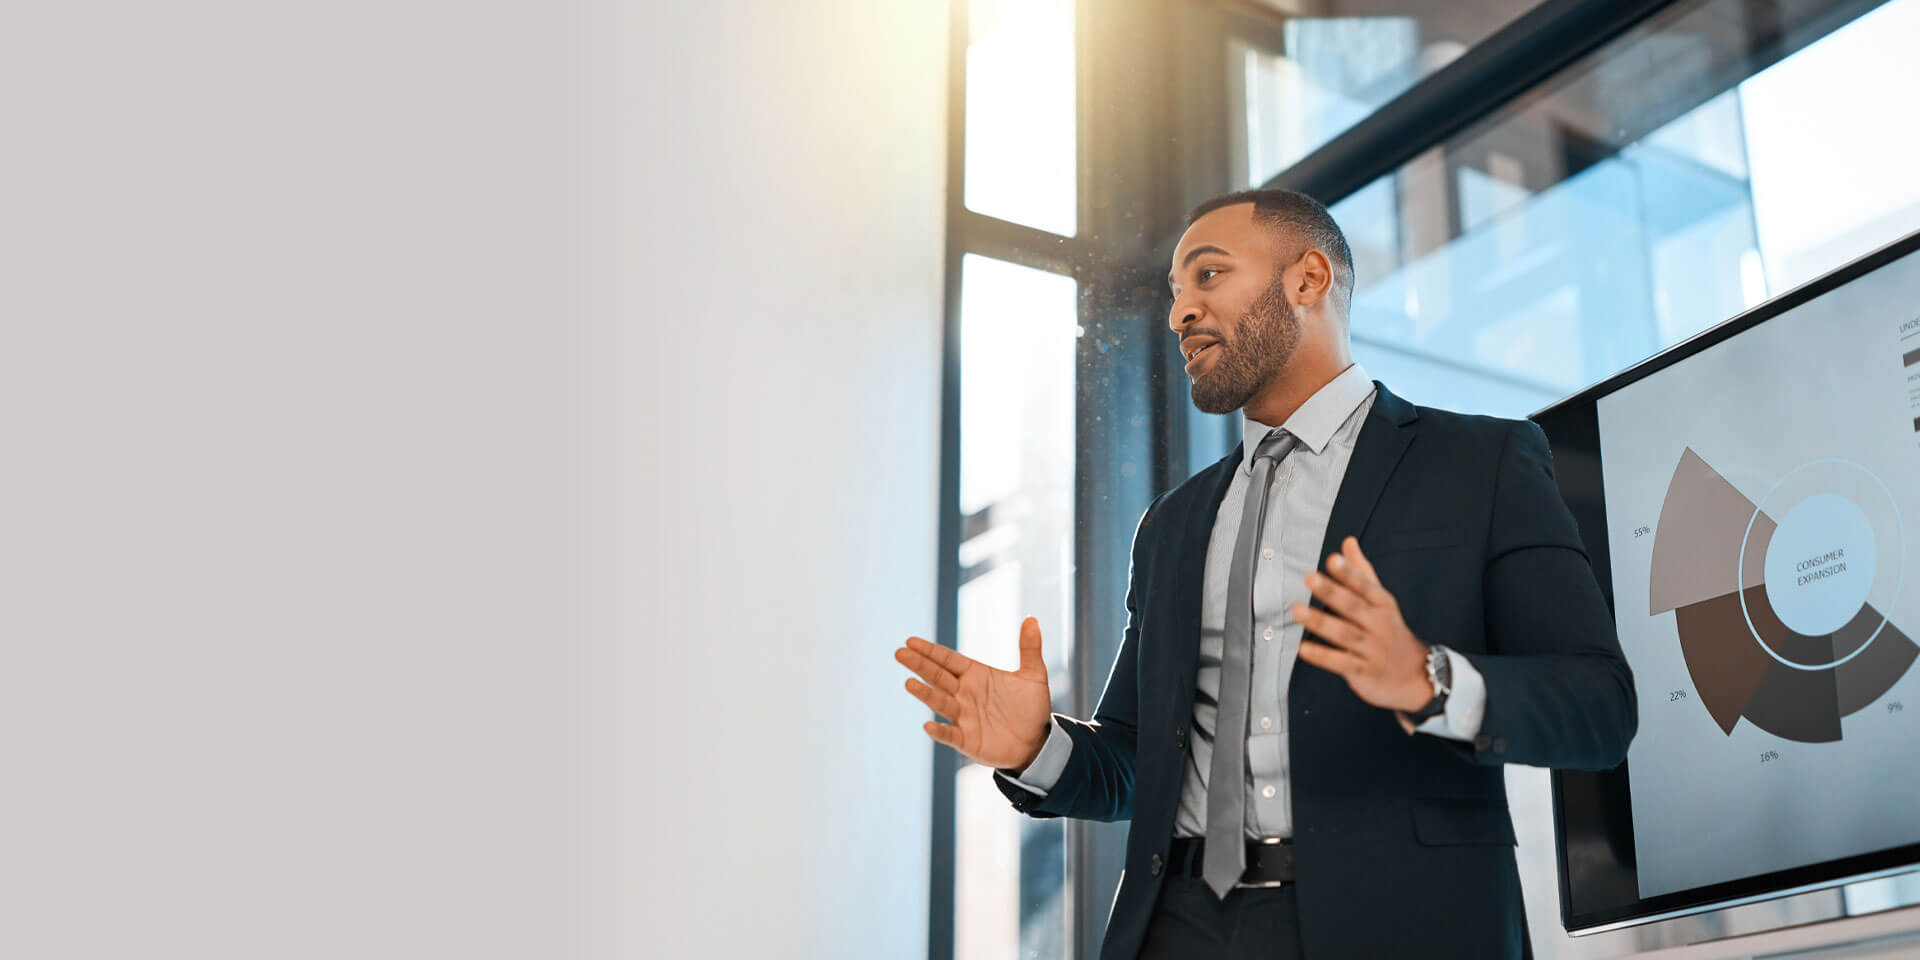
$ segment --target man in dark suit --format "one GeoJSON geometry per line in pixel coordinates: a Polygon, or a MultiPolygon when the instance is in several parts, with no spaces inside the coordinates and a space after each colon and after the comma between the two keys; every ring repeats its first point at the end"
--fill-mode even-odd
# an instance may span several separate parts
{"type": "Polygon", "coordinates": [[[1288,191],[1255,191],[1221,197],[1197,209],[1173,256],[1171,327],[1187,357],[1194,404],[1206,412],[1244,411],[1245,444],[1155,500],[1133,538],[1126,633],[1092,721],[1051,714],[1038,622],[1022,623],[1018,670],[1001,671],[914,636],[894,656],[918,675],[906,688],[950,723],[928,722],[928,736],[998,770],[995,783],[1029,816],[1130,820],[1125,866],[1100,955],[1103,960],[1170,957],[1445,958],[1476,960],[1530,956],[1501,764],[1604,770],[1622,762],[1637,725],[1633,681],[1575,525],[1555,486],[1546,438],[1534,424],[1414,407],[1371,380],[1351,359],[1346,326],[1353,281],[1351,258],[1338,226],[1315,200],[1288,191]]]}

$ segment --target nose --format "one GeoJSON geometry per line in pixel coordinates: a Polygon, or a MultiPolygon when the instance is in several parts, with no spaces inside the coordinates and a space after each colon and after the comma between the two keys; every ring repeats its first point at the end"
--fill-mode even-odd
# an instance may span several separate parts
{"type": "Polygon", "coordinates": [[[1191,325],[1198,317],[1199,313],[1198,309],[1180,299],[1176,298],[1170,309],[1168,325],[1171,331],[1177,335],[1183,335],[1184,329],[1191,325]]]}

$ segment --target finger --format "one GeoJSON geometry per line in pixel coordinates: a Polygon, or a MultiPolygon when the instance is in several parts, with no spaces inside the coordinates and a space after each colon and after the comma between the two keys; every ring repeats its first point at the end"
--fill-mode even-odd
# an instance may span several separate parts
{"type": "Polygon", "coordinates": [[[1020,656],[1018,670],[1021,674],[1045,676],[1046,668],[1041,654],[1042,642],[1041,633],[1036,617],[1027,617],[1021,624],[1019,643],[1020,656]]]}
{"type": "Polygon", "coordinates": [[[950,724],[945,724],[932,721],[923,723],[923,729],[929,737],[938,742],[958,750],[961,742],[958,728],[950,724]]]}
{"type": "Polygon", "coordinates": [[[1305,581],[1312,595],[1318,598],[1331,610],[1354,620],[1371,610],[1371,606],[1360,595],[1328,576],[1314,572],[1307,574],[1305,581]]]}
{"type": "Polygon", "coordinates": [[[931,687],[912,678],[905,680],[906,690],[939,715],[949,720],[958,720],[960,704],[958,699],[949,694],[931,687]]]}
{"type": "Polygon", "coordinates": [[[1365,661],[1351,653],[1319,642],[1303,642],[1299,648],[1298,655],[1299,659],[1311,665],[1346,678],[1359,674],[1365,667],[1365,661]]]}
{"type": "Polygon", "coordinates": [[[895,653],[895,659],[935,687],[949,693],[957,692],[959,688],[959,681],[957,677],[926,657],[907,648],[898,648],[895,653]]]}
{"type": "Polygon", "coordinates": [[[917,637],[908,637],[907,646],[913,651],[928,659],[943,669],[957,677],[965,674],[976,662],[950,647],[933,643],[917,637]]]}
{"type": "Polygon", "coordinates": [[[1305,604],[1295,604],[1293,610],[1294,618],[1318,638],[1327,644],[1351,651],[1359,650],[1365,646],[1366,634],[1354,624],[1325,611],[1315,609],[1305,604]]]}
{"type": "Polygon", "coordinates": [[[1369,584],[1367,578],[1350,561],[1343,551],[1337,551],[1328,555],[1323,564],[1326,574],[1348,588],[1364,597],[1368,595],[1366,591],[1369,584]]]}
{"type": "Polygon", "coordinates": [[[1369,560],[1362,551],[1356,538],[1349,536],[1342,543],[1341,555],[1359,581],[1349,585],[1376,606],[1384,606],[1392,601],[1391,593],[1384,588],[1369,560]]]}

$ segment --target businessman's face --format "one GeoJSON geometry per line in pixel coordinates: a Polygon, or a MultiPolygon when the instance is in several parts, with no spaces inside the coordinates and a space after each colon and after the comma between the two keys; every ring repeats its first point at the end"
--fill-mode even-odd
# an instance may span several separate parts
{"type": "Polygon", "coordinates": [[[1169,283],[1175,297],[1168,324],[1178,338],[1192,384],[1191,399],[1200,411],[1220,415],[1240,408],[1285,368],[1301,338],[1300,318],[1286,296],[1277,231],[1253,220],[1254,204],[1244,203],[1213,210],[1193,223],[1176,248],[1169,283]]]}

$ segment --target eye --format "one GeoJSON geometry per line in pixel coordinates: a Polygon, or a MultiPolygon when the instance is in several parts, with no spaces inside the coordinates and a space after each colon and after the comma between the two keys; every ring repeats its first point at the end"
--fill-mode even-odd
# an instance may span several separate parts
{"type": "Polygon", "coordinates": [[[1217,274],[1223,271],[1213,268],[1201,268],[1196,275],[1197,281],[1204,284],[1209,278],[1209,274],[1217,274]]]}

